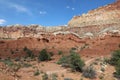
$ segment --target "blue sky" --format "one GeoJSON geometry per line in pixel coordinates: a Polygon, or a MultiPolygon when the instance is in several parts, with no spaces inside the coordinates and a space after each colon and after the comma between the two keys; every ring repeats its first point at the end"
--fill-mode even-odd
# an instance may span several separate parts
{"type": "Polygon", "coordinates": [[[82,13],[86,13],[90,10],[94,9],[107,4],[113,3],[116,0],[0,0],[0,25],[5,25],[20,24],[24,25],[37,24],[45,26],[53,26],[62,25],[66,25],[71,18],[76,15],[81,15],[82,13]]]}

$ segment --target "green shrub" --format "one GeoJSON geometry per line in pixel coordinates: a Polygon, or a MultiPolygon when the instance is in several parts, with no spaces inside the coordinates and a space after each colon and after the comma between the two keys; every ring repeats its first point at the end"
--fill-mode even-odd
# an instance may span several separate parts
{"type": "Polygon", "coordinates": [[[101,67],[101,71],[104,72],[105,70],[105,68],[101,67]]]}
{"type": "Polygon", "coordinates": [[[10,50],[11,54],[14,54],[14,51],[12,49],[10,50]]]}
{"type": "Polygon", "coordinates": [[[44,61],[52,59],[51,58],[47,51],[45,50],[47,49],[42,49],[44,50],[40,51],[38,58],[38,61],[44,61]]]}
{"type": "Polygon", "coordinates": [[[64,52],[60,51],[59,50],[58,55],[62,55],[63,53],[64,52]]]}
{"type": "Polygon", "coordinates": [[[42,80],[48,80],[48,75],[46,73],[42,76],[42,80]]]}
{"type": "Polygon", "coordinates": [[[70,67],[73,71],[77,71],[82,72],[82,69],[84,65],[84,63],[81,59],[79,55],[80,54],[74,53],[76,52],[71,52],[70,55],[66,56],[62,56],[62,58],[60,58],[59,62],[58,60],[58,64],[62,64],[64,68],[65,67],[70,67]]]}
{"type": "Polygon", "coordinates": [[[113,64],[111,65],[115,66],[116,73],[115,71],[114,75],[115,77],[120,78],[120,50],[115,50],[117,51],[114,51],[112,55],[110,60],[110,64],[113,64]]]}
{"type": "Polygon", "coordinates": [[[74,79],[68,78],[64,78],[64,80],[72,80],[74,79]]]}
{"type": "Polygon", "coordinates": [[[50,56],[53,56],[54,55],[53,52],[49,52],[50,56]]]}
{"type": "Polygon", "coordinates": [[[2,62],[9,66],[13,66],[14,65],[13,61],[9,60],[11,59],[6,59],[4,60],[0,60],[2,62]]]}
{"type": "Polygon", "coordinates": [[[91,66],[89,66],[84,69],[83,70],[83,76],[87,78],[91,78],[92,79],[96,77],[96,72],[93,67],[94,66],[89,65],[91,66]]]}
{"type": "Polygon", "coordinates": [[[28,58],[29,56],[32,60],[35,56],[34,53],[29,49],[26,47],[25,48],[24,46],[23,51],[25,51],[27,55],[28,58]]]}
{"type": "Polygon", "coordinates": [[[23,51],[27,51],[29,49],[25,46],[23,49],[23,51]]]}
{"type": "Polygon", "coordinates": [[[115,67],[116,72],[115,72],[114,76],[118,78],[120,78],[120,60],[118,60],[117,65],[115,67]]]}
{"type": "Polygon", "coordinates": [[[70,61],[69,58],[70,60],[69,56],[62,56],[57,63],[58,64],[70,64],[70,61]]]}
{"type": "Polygon", "coordinates": [[[74,47],[72,47],[71,50],[76,50],[76,48],[74,47]]]}
{"type": "Polygon", "coordinates": [[[33,59],[35,57],[32,51],[28,49],[27,48],[26,54],[27,52],[27,57],[29,57],[33,59]]]}
{"type": "Polygon", "coordinates": [[[103,80],[104,79],[104,75],[100,75],[99,78],[99,79],[103,80]]]}
{"type": "Polygon", "coordinates": [[[53,75],[52,73],[52,80],[57,80],[58,75],[54,73],[53,75]]]}
{"type": "Polygon", "coordinates": [[[38,70],[37,70],[34,72],[34,76],[36,76],[40,75],[40,71],[38,70]]]}
{"type": "Polygon", "coordinates": [[[110,64],[115,65],[117,65],[119,60],[120,60],[120,50],[115,50],[117,51],[114,51],[110,60],[110,64]]]}
{"type": "Polygon", "coordinates": [[[82,69],[84,65],[84,63],[81,59],[79,55],[80,54],[75,53],[71,53],[70,56],[70,61],[71,59],[70,65],[71,63],[70,67],[74,70],[82,72],[82,69]]]}
{"type": "Polygon", "coordinates": [[[27,68],[32,66],[32,65],[27,63],[23,63],[22,66],[22,67],[26,67],[27,68]]]}

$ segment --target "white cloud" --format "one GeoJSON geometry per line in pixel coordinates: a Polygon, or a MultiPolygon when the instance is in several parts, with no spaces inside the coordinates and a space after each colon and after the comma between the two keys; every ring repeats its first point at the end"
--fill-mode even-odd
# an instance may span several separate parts
{"type": "Polygon", "coordinates": [[[40,11],[39,13],[42,15],[47,14],[47,12],[45,11],[40,11]]]}
{"type": "Polygon", "coordinates": [[[66,8],[70,8],[70,6],[66,6],[66,8]]]}
{"type": "Polygon", "coordinates": [[[4,24],[6,21],[7,20],[1,19],[0,20],[0,24],[4,24]]]}
{"type": "Polygon", "coordinates": [[[17,3],[12,2],[5,0],[0,0],[1,5],[2,4],[6,6],[5,7],[11,8],[14,9],[19,12],[23,12],[28,14],[31,15],[32,14],[29,10],[29,9],[24,6],[17,3]]]}
{"type": "Polygon", "coordinates": [[[12,4],[14,5],[9,5],[14,8],[18,11],[23,12],[28,12],[28,9],[22,6],[17,4],[12,4]]]}
{"type": "Polygon", "coordinates": [[[73,10],[75,10],[75,8],[70,8],[73,10]]]}
{"type": "Polygon", "coordinates": [[[66,6],[67,9],[70,9],[74,11],[76,9],[74,7],[66,6]]]}

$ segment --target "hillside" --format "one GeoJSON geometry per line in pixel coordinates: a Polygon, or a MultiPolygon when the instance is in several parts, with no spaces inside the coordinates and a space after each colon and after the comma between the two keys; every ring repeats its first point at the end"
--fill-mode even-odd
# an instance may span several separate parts
{"type": "Polygon", "coordinates": [[[106,5],[107,6],[100,7],[96,9],[90,11],[86,14],[82,14],[81,16],[75,16],[68,22],[68,26],[73,27],[82,27],[86,26],[101,25],[105,25],[110,24],[108,25],[113,24],[120,24],[120,0],[117,0],[115,3],[106,5]]]}

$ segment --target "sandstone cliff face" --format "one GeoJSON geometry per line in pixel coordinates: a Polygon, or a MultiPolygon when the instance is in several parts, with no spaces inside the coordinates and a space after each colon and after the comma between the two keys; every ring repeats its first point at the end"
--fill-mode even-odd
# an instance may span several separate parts
{"type": "Polygon", "coordinates": [[[98,25],[111,24],[116,24],[120,23],[120,0],[118,0],[118,1],[112,4],[107,5],[94,10],[89,11],[87,14],[84,14],[80,16],[76,16],[72,18],[73,19],[69,21],[68,26],[73,27],[81,27],[94,25],[98,25]]]}
{"type": "Polygon", "coordinates": [[[58,31],[64,29],[62,28],[66,28],[62,26],[54,27],[45,27],[37,25],[31,25],[27,26],[19,25],[10,25],[12,26],[8,26],[0,27],[0,39],[6,38],[5,39],[7,38],[8,40],[9,38],[16,39],[22,37],[41,37],[42,34],[51,33],[55,31],[58,31]]]}

